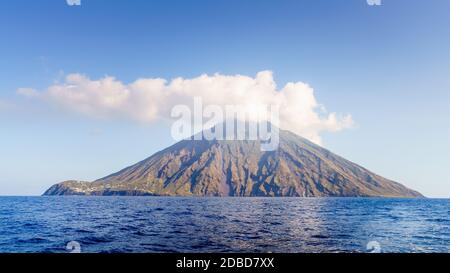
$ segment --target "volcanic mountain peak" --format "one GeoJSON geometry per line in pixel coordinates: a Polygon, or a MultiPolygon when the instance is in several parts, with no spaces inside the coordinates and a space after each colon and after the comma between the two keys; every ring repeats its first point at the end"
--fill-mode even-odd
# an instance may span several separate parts
{"type": "Polygon", "coordinates": [[[183,140],[167,148],[136,164],[93,182],[66,181],[55,185],[46,191],[43,195],[142,195],[175,196],[261,196],[334,197],[422,197],[420,193],[409,189],[402,185],[384,178],[325,149],[307,140],[288,131],[279,130],[279,148],[273,151],[263,151],[260,140],[183,140]]]}

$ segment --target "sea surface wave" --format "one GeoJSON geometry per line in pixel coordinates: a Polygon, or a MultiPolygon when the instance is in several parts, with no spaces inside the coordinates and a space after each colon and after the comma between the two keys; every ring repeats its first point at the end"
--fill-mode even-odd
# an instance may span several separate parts
{"type": "Polygon", "coordinates": [[[66,252],[67,242],[75,241],[79,243],[82,252],[94,253],[133,252],[244,252],[368,252],[367,244],[374,241],[379,244],[381,252],[450,252],[450,199],[397,199],[375,198],[195,198],[161,197],[65,197],[0,197],[0,252],[66,252]]]}

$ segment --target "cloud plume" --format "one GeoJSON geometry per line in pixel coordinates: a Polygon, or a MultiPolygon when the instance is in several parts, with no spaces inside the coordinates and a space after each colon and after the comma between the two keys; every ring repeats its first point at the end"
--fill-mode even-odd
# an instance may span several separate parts
{"type": "Polygon", "coordinates": [[[280,127],[301,135],[319,144],[321,143],[320,133],[326,131],[335,132],[352,126],[353,122],[351,115],[339,115],[333,112],[328,114],[321,105],[316,101],[313,89],[307,84],[300,82],[291,82],[278,89],[271,71],[261,71],[254,77],[239,75],[206,74],[193,78],[176,78],[169,81],[161,78],[142,78],[130,83],[124,83],[113,77],[108,76],[95,80],[81,74],[71,74],[66,76],[64,82],[55,84],[40,92],[30,88],[20,88],[17,93],[27,97],[38,98],[68,110],[77,112],[91,117],[110,118],[125,118],[143,122],[152,122],[170,118],[170,109],[177,104],[188,104],[196,97],[201,97],[204,104],[224,105],[238,105],[271,104],[280,106],[280,127]]]}

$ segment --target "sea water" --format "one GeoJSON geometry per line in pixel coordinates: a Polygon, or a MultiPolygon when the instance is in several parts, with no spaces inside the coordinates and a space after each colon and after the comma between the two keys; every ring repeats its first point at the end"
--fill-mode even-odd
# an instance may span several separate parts
{"type": "Polygon", "coordinates": [[[108,252],[224,252],[365,252],[371,251],[392,252],[450,252],[450,199],[396,199],[374,198],[189,198],[167,197],[64,197],[0,197],[0,252],[69,252],[65,247],[76,245],[79,251],[91,253],[108,252]]]}

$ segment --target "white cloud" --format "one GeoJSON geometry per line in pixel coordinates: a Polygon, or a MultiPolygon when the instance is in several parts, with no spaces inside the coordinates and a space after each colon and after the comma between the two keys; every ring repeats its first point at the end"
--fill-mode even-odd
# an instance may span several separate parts
{"type": "Polygon", "coordinates": [[[170,117],[170,109],[176,104],[191,104],[194,97],[201,97],[204,104],[233,105],[275,104],[280,106],[280,127],[301,135],[317,143],[321,142],[320,133],[324,131],[335,132],[350,127],[353,123],[351,115],[341,116],[335,113],[326,113],[323,107],[316,101],[313,89],[307,84],[300,82],[290,82],[278,90],[271,71],[261,71],[254,77],[239,75],[227,75],[215,74],[211,76],[205,75],[189,79],[177,78],[170,81],[159,78],[145,78],[126,84],[112,77],[106,77],[96,80],[92,80],[86,76],[79,74],[69,74],[63,83],[54,85],[39,93],[29,88],[20,88],[17,93],[30,97],[39,97],[48,102],[61,106],[65,109],[78,112],[93,117],[116,118],[127,118],[144,122],[152,122],[170,117]]]}
{"type": "Polygon", "coordinates": [[[36,97],[38,97],[40,94],[35,89],[29,88],[21,88],[17,89],[16,93],[25,97],[31,98],[36,97]]]}

